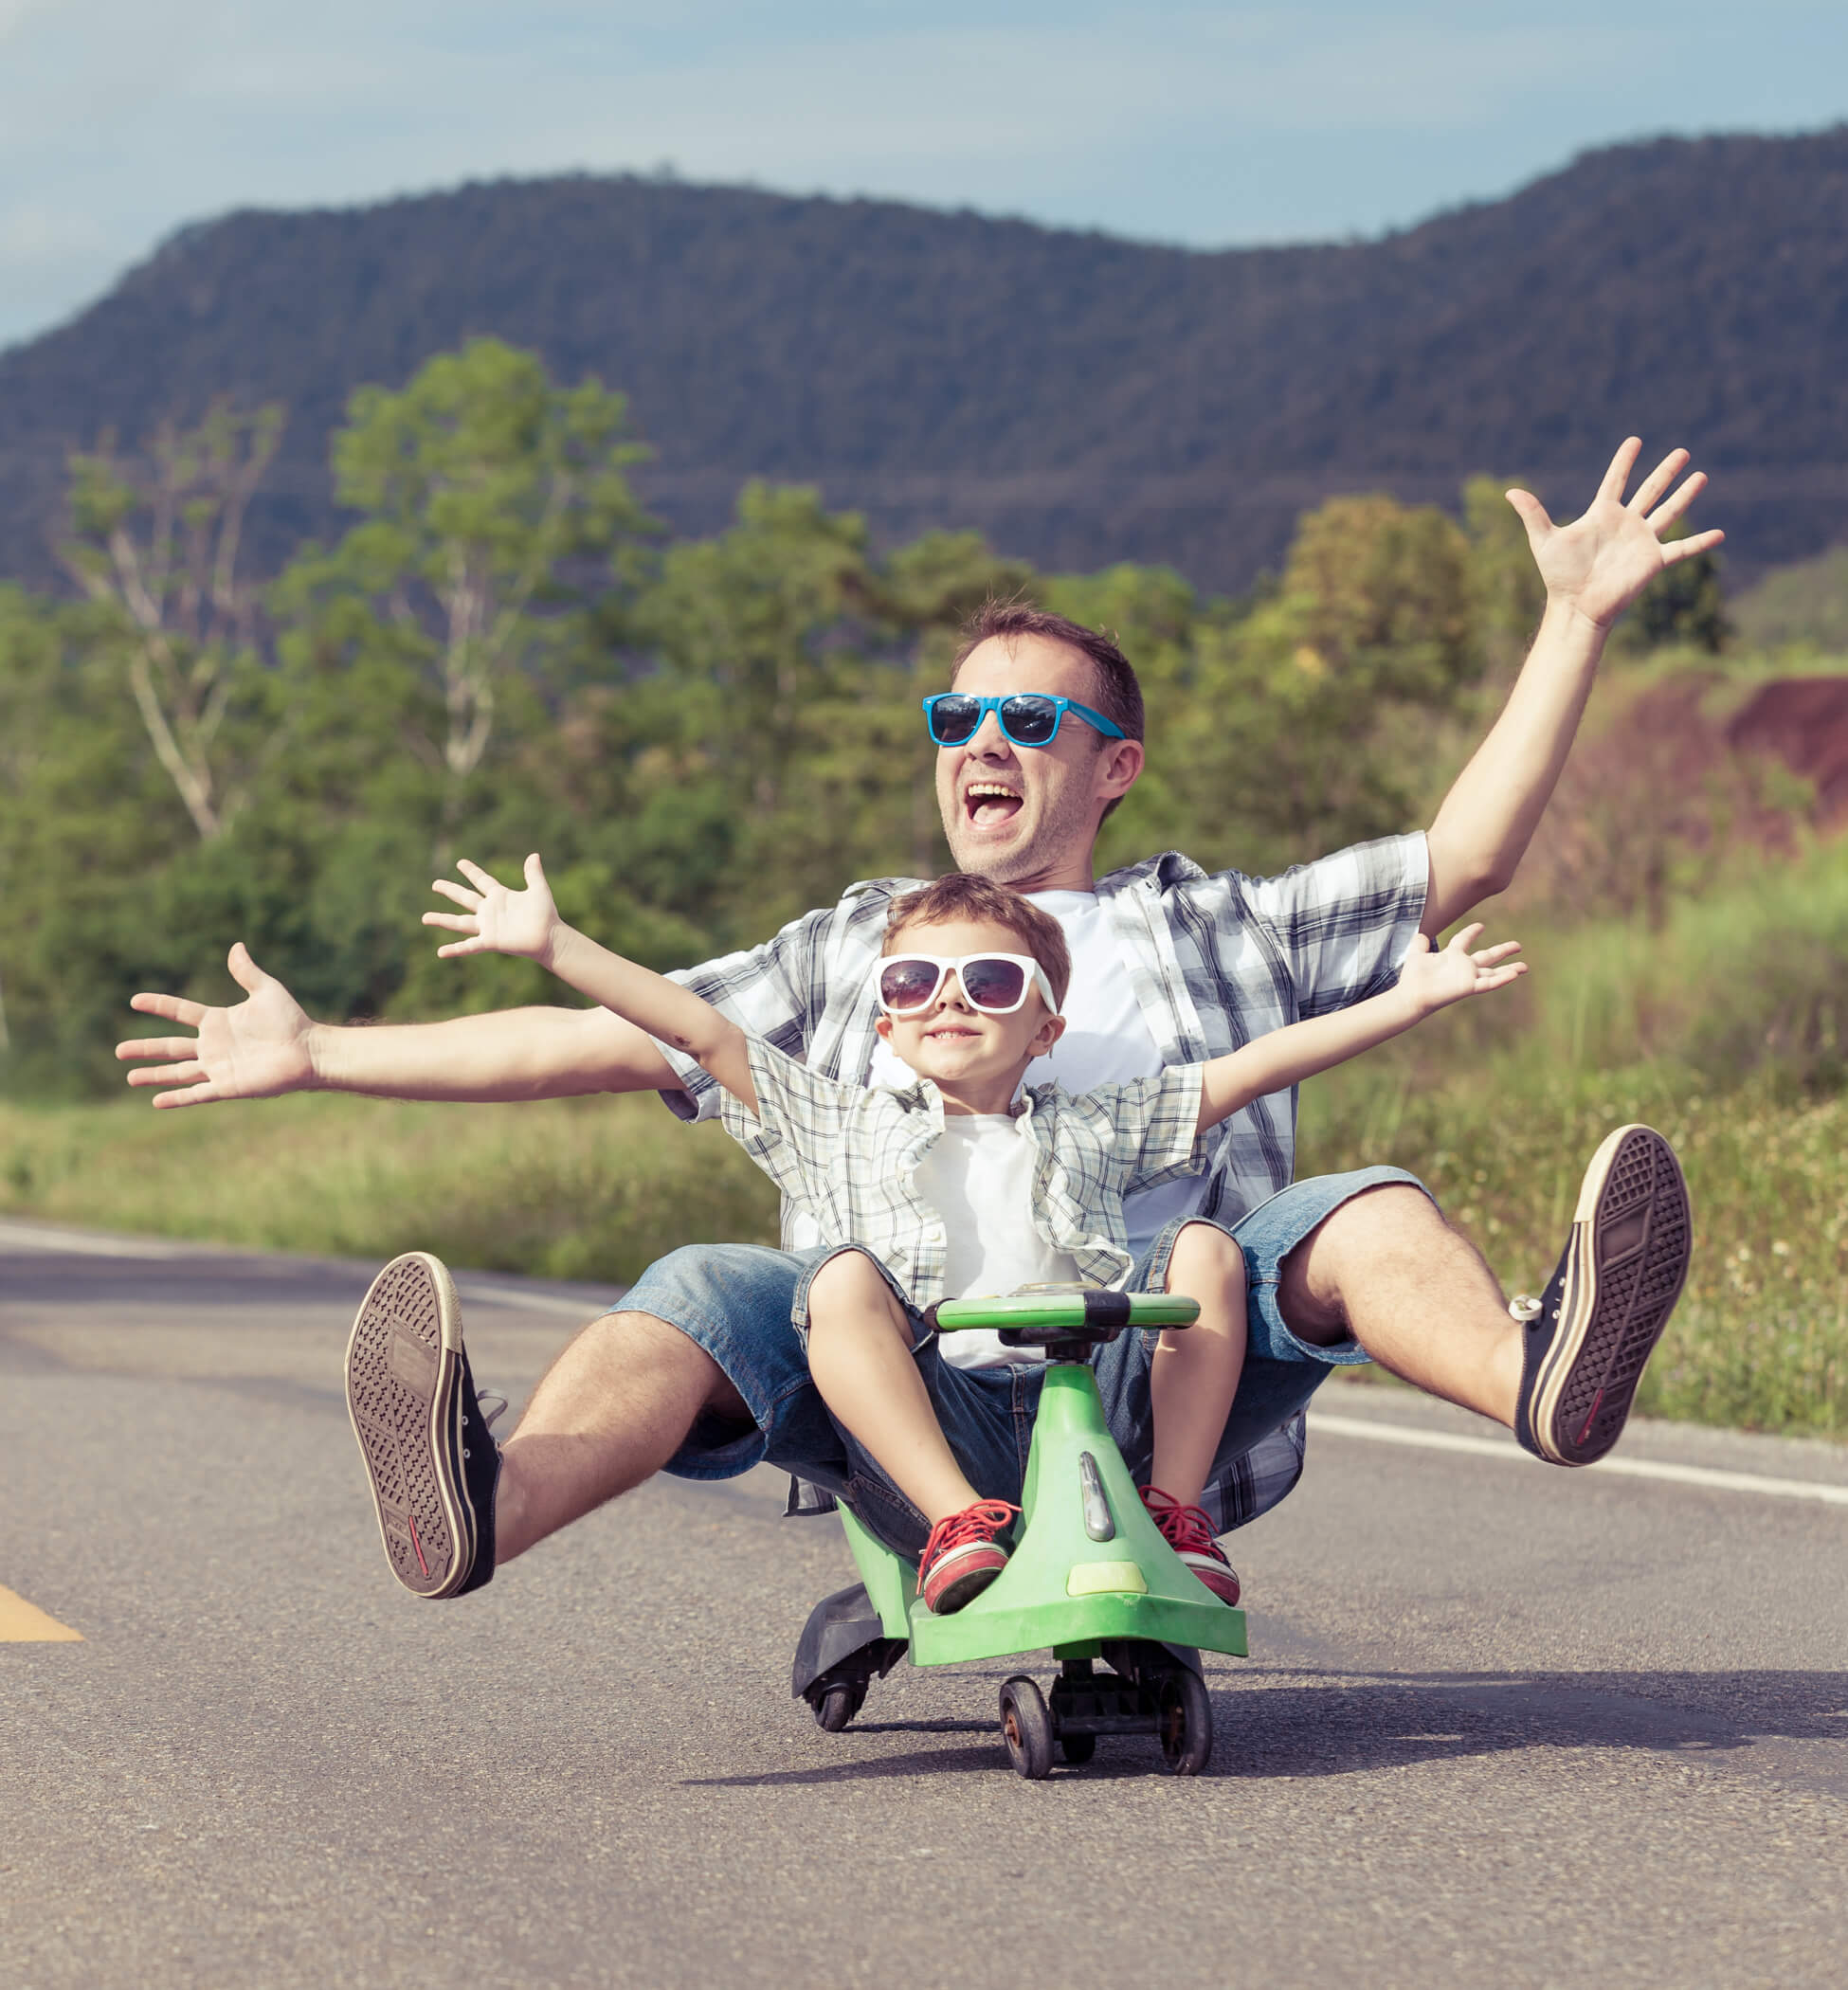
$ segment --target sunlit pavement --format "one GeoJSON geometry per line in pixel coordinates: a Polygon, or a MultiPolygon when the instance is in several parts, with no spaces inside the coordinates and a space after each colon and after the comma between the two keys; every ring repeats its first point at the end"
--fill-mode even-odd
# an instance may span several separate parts
{"type": "MultiPolygon", "coordinates": [[[[1000,1679],[1048,1661],[891,1675],[845,1735],[824,1736],[788,1692],[788,1658],[808,1603],[851,1576],[834,1523],[781,1519],[782,1483],[767,1472],[716,1490],[661,1480],[450,1605],[416,1602],[388,1577],[339,1391],[340,1351],[368,1270],[167,1246],[63,1247],[55,1231],[0,1223],[0,1365],[7,1402],[0,1585],[65,1637],[0,1627],[0,1919],[9,1985],[954,1984],[1783,1984],[1839,1981],[1848,1821],[1848,1509],[1813,1500],[1540,1466],[1320,1429],[1299,1492],[1231,1545],[1252,1608],[1252,1659],[1214,1667],[1216,1756],[1200,1782],[1164,1779],[1151,1741],[1104,1741],[1093,1764],[1029,1786],[1007,1770],[993,1718],[1000,1679]]],[[[519,1397],[594,1294],[462,1275],[476,1372],[519,1397]]],[[[1641,1425],[1622,1455],[1723,1473],[1848,1487],[1848,1453],[1641,1425]]],[[[1478,1438],[1484,1426],[1395,1390],[1325,1390],[1330,1416],[1478,1438]]]]}

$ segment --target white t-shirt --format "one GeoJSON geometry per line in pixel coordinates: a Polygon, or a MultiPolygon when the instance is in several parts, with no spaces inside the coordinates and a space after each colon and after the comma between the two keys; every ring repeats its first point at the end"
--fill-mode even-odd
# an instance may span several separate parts
{"type": "MultiPolygon", "coordinates": [[[[1068,1026],[1051,1055],[1028,1065],[1023,1083],[1033,1084],[1055,1080],[1075,1096],[1103,1085],[1158,1074],[1163,1067],[1157,1047],[1146,1025],[1098,897],[1092,892],[1056,891],[1026,895],[1031,902],[1059,920],[1072,956],[1072,976],[1063,1010],[1068,1026]]],[[[1196,1212],[1210,1178],[1205,1174],[1165,1184],[1124,1198],[1130,1249],[1140,1257],[1168,1221],[1196,1212]]],[[[867,1082],[900,1090],[915,1077],[882,1040],[875,1052],[867,1082]]]]}
{"type": "MultiPolygon", "coordinates": [[[[1072,1282],[1078,1276],[1076,1259],[1045,1239],[1032,1221],[1031,1201],[1035,1151],[1023,1121],[1007,1115],[950,1114],[945,1117],[943,1133],[915,1170],[917,1192],[944,1217],[946,1252],[944,1289],[958,1297],[1006,1293],[1028,1283],[1072,1282]]],[[[943,1334],[938,1345],[943,1360],[968,1369],[1043,1359],[1043,1350],[1006,1348],[992,1330],[969,1330],[943,1334]]]]}

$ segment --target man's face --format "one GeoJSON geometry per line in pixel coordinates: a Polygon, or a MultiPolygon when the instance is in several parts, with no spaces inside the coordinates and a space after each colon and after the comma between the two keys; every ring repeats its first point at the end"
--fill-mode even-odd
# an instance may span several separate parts
{"type": "MultiPolygon", "coordinates": [[[[1092,846],[1103,807],[1131,786],[1143,762],[1139,742],[1109,740],[1068,711],[1047,748],[1018,748],[1003,734],[996,713],[988,712],[970,741],[937,750],[936,786],[946,836],[958,869],[1024,890],[1056,888],[1079,872],[1088,886],[1092,846]]],[[[990,639],[977,646],[955,675],[954,689],[980,696],[1029,691],[1069,697],[1097,709],[1096,676],[1089,659],[1064,644],[1038,635],[990,639]]]]}

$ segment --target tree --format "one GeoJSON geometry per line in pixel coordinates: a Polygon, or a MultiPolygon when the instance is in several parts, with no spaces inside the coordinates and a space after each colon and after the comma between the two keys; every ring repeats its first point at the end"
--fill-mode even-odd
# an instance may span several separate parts
{"type": "Polygon", "coordinates": [[[96,452],[70,458],[71,534],[60,550],[65,565],[100,612],[99,645],[119,658],[148,738],[202,840],[218,837],[248,796],[236,775],[247,720],[263,702],[263,676],[254,642],[258,592],[237,570],[246,508],[280,443],[285,416],[278,404],[242,414],[221,400],[191,430],[165,422],[147,443],[145,464],[124,463],[107,435],[96,452]]]}
{"type": "Polygon", "coordinates": [[[536,722],[533,703],[574,637],[577,616],[616,561],[652,528],[624,473],[649,452],[630,439],[625,399],[589,378],[574,389],[554,388],[537,357],[483,337],[428,361],[401,391],[363,387],[349,401],[349,422],[332,445],[338,500],[366,516],[329,554],[309,548],[290,568],[275,593],[277,614],[289,625],[283,650],[301,690],[319,682],[322,726],[345,685],[362,695],[374,721],[418,760],[431,780],[431,841],[444,862],[479,773],[513,706],[536,722]]]}

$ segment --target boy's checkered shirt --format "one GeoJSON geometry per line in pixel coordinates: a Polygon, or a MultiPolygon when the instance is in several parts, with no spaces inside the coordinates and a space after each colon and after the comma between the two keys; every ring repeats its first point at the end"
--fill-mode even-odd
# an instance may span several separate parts
{"type": "MultiPolygon", "coordinates": [[[[748,1058],[759,1107],[755,1115],[727,1093],[720,1111],[727,1130],[789,1197],[812,1211],[824,1241],[859,1244],[875,1255],[904,1283],[919,1310],[949,1296],[944,1290],[947,1235],[942,1215],[916,1193],[914,1171],[943,1132],[942,1095],[928,1077],[899,1091],[847,1083],[815,1073],[753,1037],[748,1058]]],[[[1053,1082],[1025,1089],[1017,1106],[1016,1132],[1033,1144],[1032,1220],[1048,1243],[1074,1256],[1081,1277],[1099,1285],[1120,1285],[1134,1266],[1121,1201],[1124,1195],[1205,1168],[1211,1143],[1197,1131],[1203,1067],[1187,1065],[1074,1096],[1053,1082]]]]}

